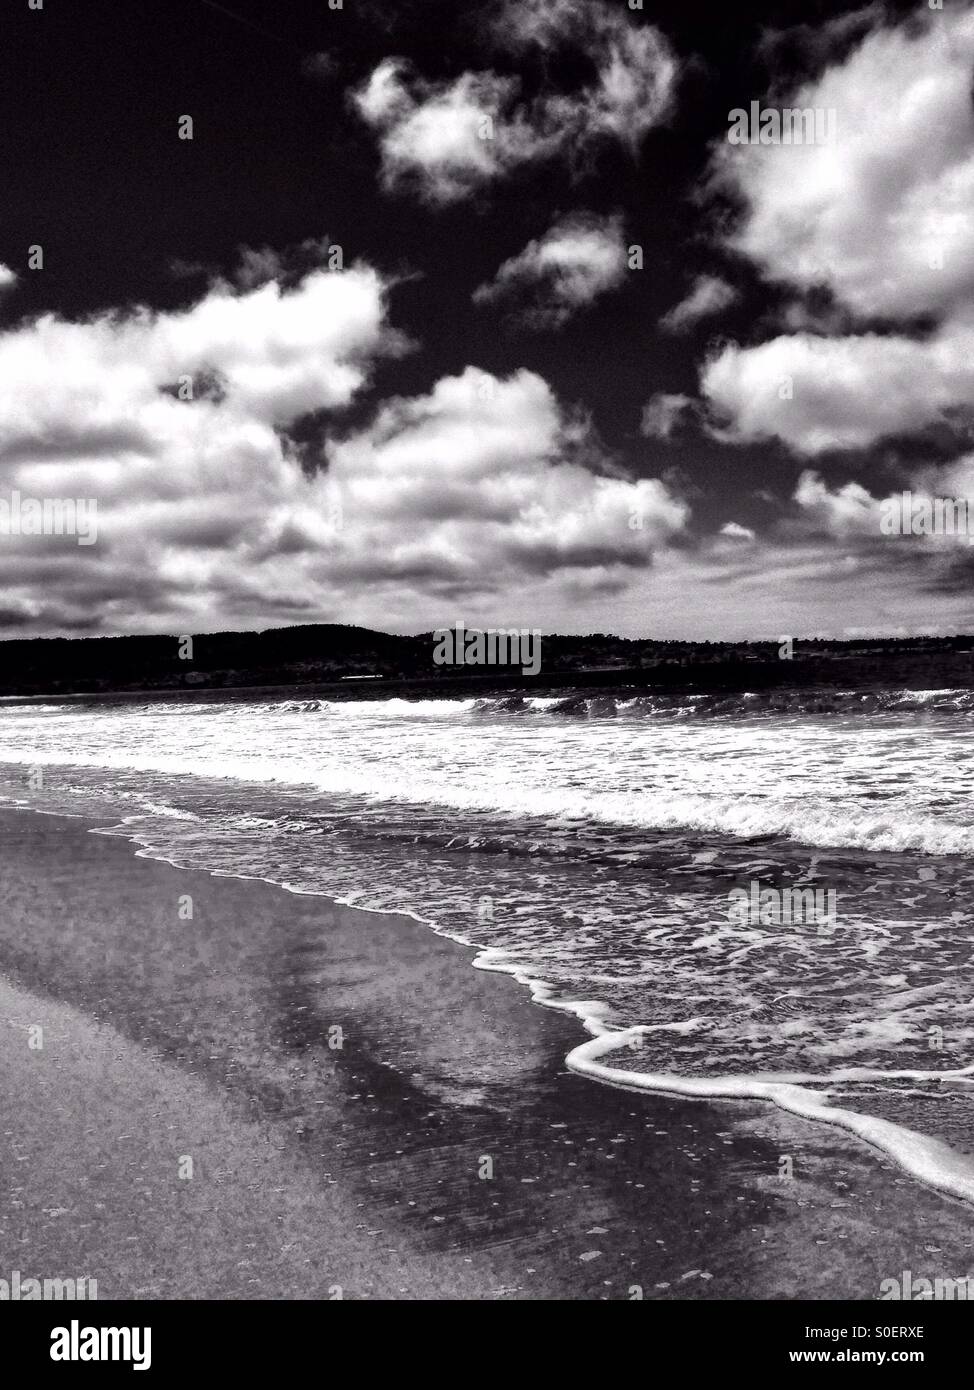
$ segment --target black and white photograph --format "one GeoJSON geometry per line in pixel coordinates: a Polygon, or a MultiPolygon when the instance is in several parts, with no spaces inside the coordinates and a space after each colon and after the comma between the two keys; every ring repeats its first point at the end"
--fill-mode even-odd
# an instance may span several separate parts
{"type": "Polygon", "coordinates": [[[974,1289],[974,2],[955,0],[57,0],[2,0],[0,44],[0,1297],[0,1320],[46,1374],[70,1381],[70,1363],[175,1376],[196,1366],[189,1336],[204,1306],[288,1341],[288,1305],[322,1304],[307,1327],[337,1338],[358,1303],[626,1303],[629,1334],[717,1352],[731,1327],[780,1375],[801,1362],[930,1366],[974,1289]]]}

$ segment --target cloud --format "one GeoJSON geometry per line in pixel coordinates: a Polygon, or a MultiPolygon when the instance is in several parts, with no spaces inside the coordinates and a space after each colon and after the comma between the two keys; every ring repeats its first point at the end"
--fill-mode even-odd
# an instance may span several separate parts
{"type": "Polygon", "coordinates": [[[660,320],[661,327],[672,332],[684,331],[702,319],[719,313],[738,300],[738,291],[718,277],[710,275],[699,275],[695,280],[688,295],[660,320]]]}
{"type": "Polygon", "coordinates": [[[759,529],[731,521],[720,526],[716,535],[701,535],[694,544],[660,550],[649,582],[627,588],[612,608],[632,631],[646,631],[638,610],[640,598],[653,606],[654,632],[685,636],[690,631],[705,637],[778,639],[781,634],[846,636],[970,631],[974,548],[965,529],[950,530],[950,510],[946,528],[931,530],[928,522],[903,535],[889,521],[901,515],[902,491],[911,491],[914,515],[939,515],[936,500],[967,501],[969,520],[974,521],[974,454],[968,453],[946,465],[917,465],[879,489],[854,480],[833,483],[811,468],[802,471],[788,505],[759,529]]]}
{"type": "Polygon", "coordinates": [[[0,336],[0,438],[45,438],[53,431],[83,433],[112,426],[125,429],[139,422],[157,439],[160,425],[179,432],[206,413],[203,400],[187,411],[161,390],[185,377],[219,381],[223,409],[215,415],[220,423],[273,425],[285,423],[308,411],[345,407],[368,380],[370,362],[378,355],[402,350],[402,339],[384,324],[384,283],[373,270],[358,266],[345,273],[311,272],[293,290],[283,290],[275,281],[243,293],[218,283],[188,309],[158,314],[144,308],[72,322],[49,313],[0,336]]]}
{"type": "Polygon", "coordinates": [[[562,122],[573,139],[614,138],[635,151],[643,137],[667,115],[679,75],[679,65],[664,35],[657,28],[634,19],[626,10],[598,0],[580,6],[575,0],[508,0],[496,27],[501,41],[516,52],[537,48],[547,55],[573,50],[585,54],[595,68],[595,79],[576,95],[545,97],[545,114],[562,122]]]}
{"type": "Polygon", "coordinates": [[[342,273],[313,268],[288,287],[274,280],[246,289],[216,280],[190,307],[162,314],[142,307],[71,321],[49,314],[0,333],[0,497],[87,499],[97,505],[97,544],[79,548],[73,536],[0,536],[0,575],[7,621],[26,631],[194,630],[318,619],[423,625],[495,599],[506,621],[511,602],[526,593],[554,605],[565,585],[624,586],[686,522],[687,506],[657,480],[628,481],[612,469],[584,417],[560,404],[543,378],[523,370],[501,379],[472,367],[437,382],[426,395],[388,400],[363,427],[342,428],[341,413],[368,387],[376,361],[407,347],[386,318],[387,281],[361,263],[342,273]],[[302,449],[308,420],[319,443],[302,449]]]}
{"type": "MultiPolygon", "coordinates": [[[[831,487],[814,470],[805,470],[800,477],[793,496],[804,518],[812,522],[818,531],[846,542],[853,537],[889,546],[892,537],[908,546],[969,547],[968,528],[953,530],[933,524],[902,535],[896,530],[890,530],[891,520],[899,516],[904,491],[918,508],[928,505],[935,516],[934,502],[961,502],[970,507],[974,522],[974,455],[966,455],[948,464],[913,469],[904,486],[883,496],[875,496],[862,484],[851,482],[837,488],[831,487]]],[[[907,506],[906,517],[911,516],[912,506],[907,506]]]]}
{"type": "Polygon", "coordinates": [[[592,444],[586,422],[562,408],[544,379],[523,369],[502,380],[470,366],[461,375],[440,380],[427,396],[387,402],[369,427],[329,447],[330,477],[340,490],[354,534],[356,557],[382,554],[386,562],[408,568],[422,566],[444,579],[514,585],[525,575],[549,577],[565,571],[641,568],[650,565],[655,549],[685,526],[688,507],[657,479],[633,481],[594,472],[580,460],[591,458],[592,444]]]}
{"type": "Polygon", "coordinates": [[[0,263],[0,293],[10,289],[18,282],[18,276],[11,268],[4,264],[0,263]]]}
{"type": "Polygon", "coordinates": [[[559,219],[541,238],[531,241],[522,252],[502,264],[493,281],[478,288],[472,297],[477,304],[498,302],[513,304],[521,321],[536,328],[558,328],[604,293],[618,286],[625,278],[627,262],[621,218],[578,213],[559,219]]]}
{"type": "Polygon", "coordinates": [[[239,262],[232,276],[232,284],[239,288],[251,290],[272,280],[285,287],[292,287],[316,269],[340,270],[345,267],[341,245],[334,244],[326,237],[310,238],[281,250],[269,247],[240,247],[239,262]]]}
{"type": "Polygon", "coordinates": [[[363,87],[353,94],[353,101],[364,120],[380,132],[383,186],[388,190],[411,189],[433,204],[447,204],[461,199],[519,165],[553,152],[557,140],[555,133],[532,128],[525,114],[515,108],[516,81],[490,73],[466,73],[451,83],[428,82],[412,73],[404,59],[388,58],[379,65],[363,87]]]}
{"type": "Polygon", "coordinates": [[[781,336],[754,347],[725,346],[701,371],[701,391],[727,428],[715,427],[716,436],[734,442],[777,437],[798,454],[812,455],[835,449],[865,449],[884,437],[915,432],[928,425],[968,419],[974,402],[974,315],[970,322],[953,322],[925,340],[875,333],[832,338],[805,333],[781,336]]]}
{"type": "MultiPolygon", "coordinates": [[[[68,549],[43,586],[30,583],[29,556],[50,563],[64,536],[0,537],[0,583],[40,627],[68,628],[82,621],[115,625],[152,623],[155,608],[186,621],[209,612],[214,573],[221,565],[245,573],[248,550],[287,519],[324,538],[330,498],[324,477],[307,477],[297,460],[286,431],[308,413],[341,411],[366,387],[377,358],[404,351],[404,341],[385,320],[386,285],[376,271],[358,265],[342,274],[313,270],[290,290],[272,282],[244,293],[218,281],[187,309],[161,314],[141,307],[70,321],[49,313],[0,334],[0,494],[18,491],[25,497],[94,499],[98,510],[98,544],[79,552],[68,549]]],[[[269,573],[265,587],[269,602],[282,579],[269,573]]]]}
{"type": "Polygon", "coordinates": [[[881,505],[862,484],[851,482],[833,490],[815,471],[807,470],[800,475],[793,498],[806,517],[815,522],[820,529],[835,537],[845,540],[853,536],[880,538],[882,533],[880,529],[881,505]]]}
{"type": "Polygon", "coordinates": [[[656,393],[643,409],[640,428],[644,436],[665,440],[669,440],[686,415],[695,407],[694,398],[681,393],[656,393]]]}
{"type": "Polygon", "coordinates": [[[664,37],[654,27],[633,23],[626,14],[599,2],[589,4],[581,14],[565,0],[548,5],[510,0],[494,30],[499,44],[517,53],[539,47],[548,52],[563,48],[587,55],[596,68],[593,82],[569,95],[547,86],[530,98],[524,95],[520,79],[492,71],[464,72],[453,80],[428,81],[400,57],[385,58],[350,98],[356,111],[379,134],[382,184],[388,191],[409,190],[436,206],[456,202],[523,165],[563,155],[574,158],[600,140],[611,138],[634,150],[645,133],[661,121],[668,110],[677,75],[677,63],[664,37]]]}
{"type": "Polygon", "coordinates": [[[769,67],[792,65],[805,71],[818,69],[883,20],[883,8],[881,0],[872,0],[869,4],[843,15],[837,16],[823,23],[799,23],[780,28],[763,29],[757,45],[757,53],[769,67]]]}
{"type": "Polygon", "coordinates": [[[777,437],[799,454],[869,447],[884,437],[969,419],[974,400],[974,126],[970,77],[974,59],[974,10],[959,8],[929,13],[897,28],[878,21],[848,56],[786,98],[789,106],[836,109],[838,138],[834,145],[721,145],[714,157],[715,181],[738,200],[740,213],[726,243],[752,260],[766,278],[794,290],[799,300],[783,317],[794,328],[810,321],[800,302],[810,292],[830,295],[835,310],[818,313],[818,326],[841,337],[800,331],[749,347],[728,346],[703,365],[700,388],[716,413],[718,437],[738,441],[777,437]]]}
{"type": "Polygon", "coordinates": [[[910,25],[875,27],[846,59],[788,96],[787,106],[836,109],[836,144],[718,146],[714,175],[742,203],[742,216],[728,238],[729,245],[758,265],[769,279],[794,287],[828,286],[840,300],[860,315],[899,318],[945,310],[974,296],[974,113],[971,101],[971,71],[974,60],[974,11],[960,8],[927,14],[910,25]]]}

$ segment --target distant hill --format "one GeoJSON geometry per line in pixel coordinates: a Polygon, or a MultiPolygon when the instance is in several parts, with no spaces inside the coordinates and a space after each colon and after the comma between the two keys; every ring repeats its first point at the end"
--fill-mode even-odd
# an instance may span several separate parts
{"type": "Polygon", "coordinates": [[[835,685],[901,685],[912,688],[974,687],[974,637],[795,642],[793,660],[780,659],[778,643],[721,643],[626,639],[604,634],[543,636],[541,670],[537,676],[523,676],[518,667],[454,667],[433,665],[434,635],[400,636],[353,626],[328,624],[292,627],[259,632],[227,632],[194,636],[190,660],[181,656],[180,638],[171,635],[8,640],[0,644],[0,694],[7,696],[253,690],[255,686],[321,688],[352,698],[384,697],[396,689],[408,692],[603,686],[709,690],[761,689],[776,686],[835,685]]]}

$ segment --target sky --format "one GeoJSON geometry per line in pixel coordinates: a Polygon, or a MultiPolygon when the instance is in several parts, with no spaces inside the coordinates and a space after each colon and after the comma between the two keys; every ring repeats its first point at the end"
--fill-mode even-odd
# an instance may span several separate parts
{"type": "Polygon", "coordinates": [[[971,534],[889,533],[892,498],[971,500],[974,532],[974,5],[654,2],[650,0],[289,0],[17,1],[0,50],[0,636],[184,633],[336,621],[407,633],[454,625],[718,640],[965,632],[973,629],[971,534]],[[31,504],[94,507],[96,535],[34,533],[31,504]],[[816,117],[786,142],[774,117],[787,108],[816,117]]]}

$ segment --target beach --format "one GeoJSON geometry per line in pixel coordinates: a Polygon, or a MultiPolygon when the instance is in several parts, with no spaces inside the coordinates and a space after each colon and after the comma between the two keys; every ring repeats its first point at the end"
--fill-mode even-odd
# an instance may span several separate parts
{"type": "Polygon", "coordinates": [[[539,1006],[513,977],[472,967],[474,953],[407,917],[360,911],[268,883],[176,867],[142,855],[126,839],[95,833],[84,818],[0,811],[0,1088],[4,1097],[0,1170],[0,1275],[93,1277],[100,1298],[645,1298],[878,1297],[880,1282],[905,1270],[965,1273],[974,1220],[968,1208],[918,1186],[882,1156],[823,1125],[808,1125],[765,1105],[694,1103],[607,1087],[567,1071],[564,1057],[586,1035],[577,1019],[539,1006]],[[781,1155],[793,1155],[793,1177],[781,1176],[781,1155]]]}

